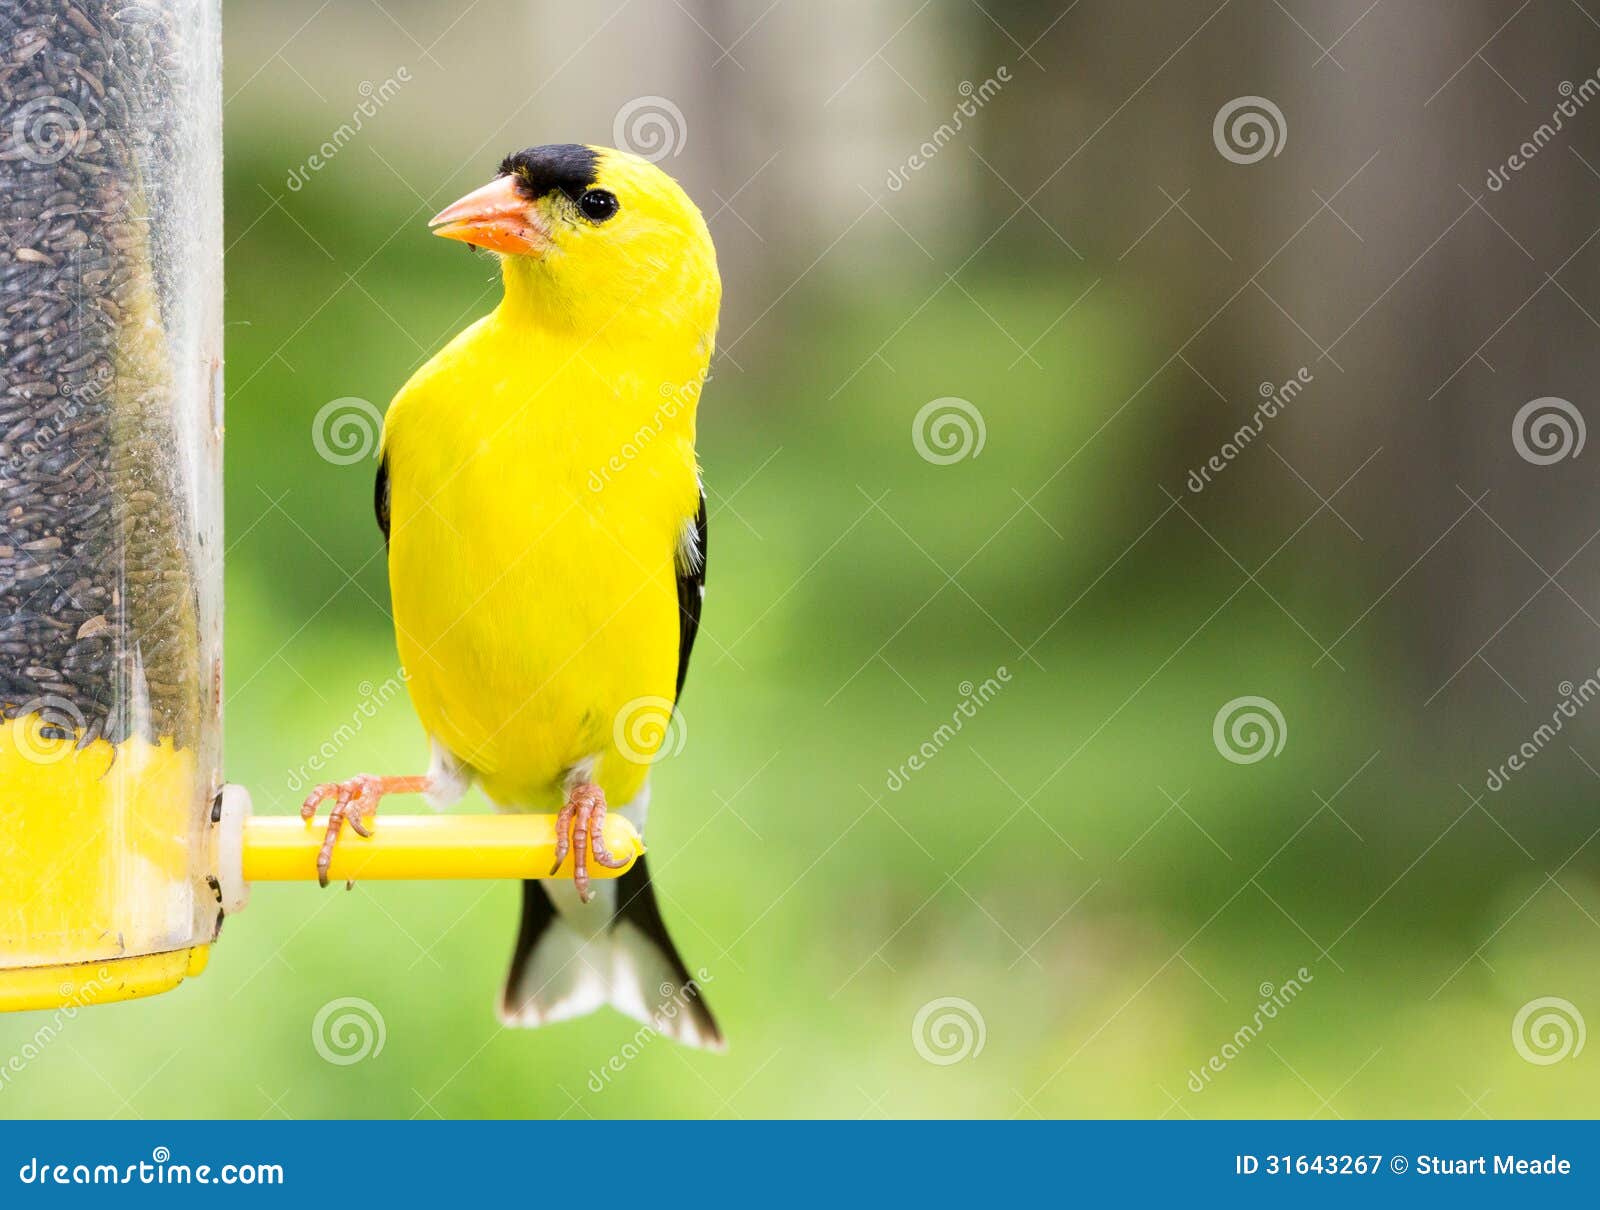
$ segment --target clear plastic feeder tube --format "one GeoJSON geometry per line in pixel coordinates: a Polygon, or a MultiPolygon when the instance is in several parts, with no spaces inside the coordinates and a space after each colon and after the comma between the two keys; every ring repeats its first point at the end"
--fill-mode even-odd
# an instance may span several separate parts
{"type": "Polygon", "coordinates": [[[209,812],[219,779],[221,664],[221,134],[219,0],[3,0],[0,4],[0,704],[0,971],[93,962],[106,980],[118,979],[117,962],[164,954],[178,958],[211,940],[219,919],[217,894],[209,882],[209,812]]]}

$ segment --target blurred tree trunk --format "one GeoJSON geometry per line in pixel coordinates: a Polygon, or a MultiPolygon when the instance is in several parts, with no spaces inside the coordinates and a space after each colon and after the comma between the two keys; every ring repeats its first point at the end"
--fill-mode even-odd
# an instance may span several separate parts
{"type": "MultiPolygon", "coordinates": [[[[1582,13],[1490,3],[1388,5],[1351,33],[1342,74],[1328,64],[1286,77],[1285,110],[1315,117],[1291,128],[1317,139],[1318,154],[1295,159],[1298,183],[1288,194],[1309,213],[1374,152],[1379,156],[1333,205],[1361,238],[1325,211],[1285,259],[1285,303],[1344,368],[1319,360],[1314,408],[1296,414],[1282,447],[1286,456],[1326,493],[1380,445],[1384,450],[1338,503],[1364,534],[1369,596],[1376,597],[1421,558],[1386,605],[1410,620],[1407,659],[1421,703],[1464,667],[1452,688],[1480,687],[1479,699],[1507,696],[1499,675],[1535,701],[1554,697],[1556,682],[1593,666],[1594,636],[1577,608],[1551,587],[1483,653],[1493,666],[1476,666],[1476,654],[1545,581],[1528,556],[1554,572],[1594,531],[1593,491],[1583,475],[1532,466],[1515,454],[1512,418],[1526,401],[1552,394],[1585,403],[1596,362],[1595,326],[1555,285],[1547,285],[1520,315],[1516,310],[1595,229],[1594,182],[1572,152],[1600,148],[1600,111],[1579,115],[1529,170],[1498,192],[1486,189],[1486,172],[1531,136],[1559,102],[1558,83],[1592,75],[1597,64],[1581,52],[1582,13]],[[1482,492],[1490,521],[1471,507],[1482,492]]],[[[1592,559],[1560,577],[1586,608],[1595,608],[1592,559]]],[[[1302,63],[1316,49],[1292,28],[1280,53],[1302,63]]],[[[1305,337],[1279,330],[1285,361],[1307,354],[1305,337]]],[[[1351,3],[1339,21],[1320,14],[1321,29],[1342,30],[1362,8],[1351,3]]],[[[1569,268],[1566,286],[1579,295],[1584,274],[1569,268]]]]}

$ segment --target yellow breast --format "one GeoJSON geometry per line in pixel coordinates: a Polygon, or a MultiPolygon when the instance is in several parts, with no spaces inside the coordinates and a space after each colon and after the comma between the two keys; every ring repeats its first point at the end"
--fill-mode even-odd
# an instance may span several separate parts
{"type": "Polygon", "coordinates": [[[547,811],[560,805],[562,779],[575,767],[594,759],[594,776],[614,805],[626,804],[641,788],[674,695],[679,637],[674,555],[683,527],[698,506],[693,417],[705,364],[697,355],[566,339],[559,334],[510,323],[498,312],[465,331],[414,378],[389,409],[384,446],[390,485],[390,576],[398,644],[416,710],[429,733],[474,770],[490,799],[509,807],[547,811]],[[640,710],[655,714],[640,728],[640,710]]]}

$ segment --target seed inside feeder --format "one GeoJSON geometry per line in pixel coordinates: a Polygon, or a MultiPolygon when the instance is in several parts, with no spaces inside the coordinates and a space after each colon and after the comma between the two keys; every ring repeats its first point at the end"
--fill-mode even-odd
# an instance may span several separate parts
{"type": "MultiPolygon", "coordinates": [[[[214,775],[219,675],[215,592],[215,557],[215,394],[219,295],[215,179],[220,111],[216,89],[216,0],[3,0],[0,6],[0,805],[5,811],[0,881],[60,934],[33,939],[56,960],[65,948],[84,959],[152,951],[207,939],[216,913],[194,868],[214,775]],[[59,806],[60,854],[19,850],[21,812],[34,830],[51,800],[59,806]],[[100,902],[85,903],[74,882],[95,883],[100,902]]],[[[0,965],[27,964],[16,942],[0,965]]]]}
{"type": "Polygon", "coordinates": [[[43,711],[85,746],[101,738],[118,745],[135,733],[192,747],[198,726],[196,608],[181,484],[175,482],[171,372],[163,339],[164,285],[155,271],[162,164],[174,159],[167,124],[174,82],[163,66],[169,35],[159,10],[101,0],[23,0],[0,15],[0,45],[11,48],[0,65],[0,89],[10,116],[0,147],[0,247],[12,261],[0,274],[0,596],[0,712],[6,719],[43,711]]]}

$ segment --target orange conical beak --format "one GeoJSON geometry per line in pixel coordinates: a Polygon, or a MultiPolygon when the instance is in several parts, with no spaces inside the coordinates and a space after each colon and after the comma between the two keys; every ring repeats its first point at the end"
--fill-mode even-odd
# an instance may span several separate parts
{"type": "Polygon", "coordinates": [[[517,191],[515,177],[507,174],[464,196],[437,214],[429,223],[435,235],[468,243],[475,246],[506,254],[539,255],[549,246],[549,230],[533,203],[517,191]]]}

